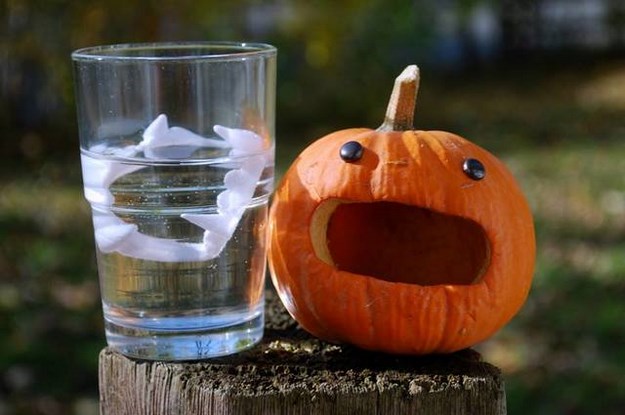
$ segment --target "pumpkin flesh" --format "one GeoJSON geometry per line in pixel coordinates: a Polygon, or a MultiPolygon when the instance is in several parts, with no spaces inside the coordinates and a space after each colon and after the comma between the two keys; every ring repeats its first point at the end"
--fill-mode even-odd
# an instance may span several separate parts
{"type": "MultiPolygon", "coordinates": [[[[476,223],[468,219],[436,212],[428,209],[391,202],[356,203],[337,204],[327,224],[326,240],[327,248],[333,265],[340,270],[393,282],[423,285],[454,284],[461,285],[479,282],[489,263],[489,244],[484,230],[476,223]]],[[[318,209],[324,210],[323,203],[318,209]]],[[[326,261],[328,255],[322,255],[326,261]]]]}

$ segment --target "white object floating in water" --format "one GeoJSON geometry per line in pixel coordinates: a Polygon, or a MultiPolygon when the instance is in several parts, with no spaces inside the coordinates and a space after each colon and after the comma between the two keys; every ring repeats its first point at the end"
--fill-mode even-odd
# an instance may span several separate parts
{"type": "Polygon", "coordinates": [[[232,170],[227,173],[224,179],[226,190],[219,194],[217,198],[218,214],[182,214],[181,217],[205,230],[203,240],[206,253],[210,258],[216,257],[223,249],[232,236],[247,206],[252,200],[257,184],[265,165],[263,156],[255,156],[245,161],[239,169],[232,170]]]}
{"type": "Polygon", "coordinates": [[[137,151],[143,151],[146,158],[185,158],[189,157],[199,148],[213,147],[216,148],[227,148],[231,146],[224,140],[208,139],[181,127],[169,127],[167,118],[165,114],[160,114],[145,130],[143,134],[143,139],[136,147],[137,151]]]}
{"type": "Polygon", "coordinates": [[[128,224],[113,214],[105,213],[94,217],[94,224],[96,240],[101,251],[105,253],[117,252],[134,258],[164,262],[178,262],[201,261],[210,259],[212,253],[216,252],[214,248],[210,250],[206,248],[204,243],[184,243],[171,239],[167,239],[150,236],[139,232],[137,226],[133,224],[128,224]]]}
{"type": "Polygon", "coordinates": [[[95,233],[95,238],[101,251],[104,252],[113,252],[119,247],[120,243],[138,230],[137,225],[126,223],[114,214],[104,213],[105,214],[96,213],[93,218],[95,233]]]}
{"type": "Polygon", "coordinates": [[[144,166],[130,165],[112,161],[107,159],[98,159],[81,155],[81,164],[82,168],[85,198],[92,204],[107,206],[112,205],[114,198],[109,189],[110,185],[119,178],[138,170],[144,168],[144,166]]]}
{"type": "MultiPolygon", "coordinates": [[[[217,257],[231,238],[246,208],[252,200],[257,184],[268,161],[264,155],[253,155],[263,152],[263,139],[257,134],[248,130],[214,126],[214,131],[225,140],[208,139],[180,127],[169,127],[166,115],[161,114],[145,129],[142,140],[138,145],[112,150],[112,154],[122,154],[126,157],[134,157],[142,150],[146,158],[181,158],[188,157],[199,148],[213,147],[218,148],[230,148],[229,156],[252,156],[242,162],[241,166],[226,173],[224,177],[225,190],[217,196],[217,214],[181,214],[182,218],[204,229],[203,241],[199,243],[187,243],[142,234],[136,225],[127,223],[108,210],[94,215],[94,225],[96,241],[100,250],[106,253],[116,252],[134,258],[166,262],[206,261],[217,257]]],[[[119,178],[145,167],[129,165],[104,159],[95,159],[82,156],[86,199],[93,203],[109,207],[115,200],[109,190],[110,185],[119,178]]]]}
{"type": "Polygon", "coordinates": [[[235,212],[239,209],[247,206],[252,199],[256,186],[261,175],[265,165],[265,159],[261,156],[256,156],[248,159],[243,162],[241,168],[229,171],[224,177],[224,184],[226,189],[217,196],[217,201],[218,211],[222,213],[235,212]]]}
{"type": "Polygon", "coordinates": [[[235,157],[239,156],[263,152],[263,141],[262,137],[255,133],[255,132],[243,129],[229,128],[218,125],[213,126],[214,132],[224,139],[232,149],[229,155],[235,157]]]}

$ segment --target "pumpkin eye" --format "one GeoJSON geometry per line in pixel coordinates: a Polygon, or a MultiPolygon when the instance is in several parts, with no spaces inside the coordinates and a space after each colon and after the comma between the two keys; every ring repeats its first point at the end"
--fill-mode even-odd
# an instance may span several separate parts
{"type": "Polygon", "coordinates": [[[486,176],[486,171],[484,165],[477,159],[470,158],[465,160],[462,167],[465,174],[470,178],[477,181],[482,179],[486,176]]]}
{"type": "Polygon", "coordinates": [[[355,141],[348,141],[341,146],[340,151],[340,155],[341,159],[347,162],[352,162],[357,161],[362,158],[364,150],[363,146],[359,143],[355,141]]]}

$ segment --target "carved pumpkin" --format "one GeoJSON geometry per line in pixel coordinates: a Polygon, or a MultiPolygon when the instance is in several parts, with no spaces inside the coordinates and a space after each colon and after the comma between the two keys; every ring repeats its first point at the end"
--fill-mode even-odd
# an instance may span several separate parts
{"type": "Polygon", "coordinates": [[[482,148],[454,134],[440,131],[414,131],[411,126],[418,83],[418,68],[410,65],[396,80],[385,122],[377,131],[363,128],[338,131],[319,139],[302,152],[286,173],[276,191],[270,213],[269,264],[274,284],[286,308],[305,330],[318,337],[332,342],[346,342],[367,349],[406,354],[448,353],[466,348],[487,338],[507,323],[523,305],[531,285],[535,255],[535,241],[532,217],[525,199],[511,174],[497,158],[482,148]]]}

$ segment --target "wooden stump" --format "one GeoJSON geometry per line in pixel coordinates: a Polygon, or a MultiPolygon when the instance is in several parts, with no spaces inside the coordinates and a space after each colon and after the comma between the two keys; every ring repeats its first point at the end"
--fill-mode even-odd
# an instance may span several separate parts
{"type": "Polygon", "coordinates": [[[262,343],[251,350],[237,355],[200,362],[170,363],[133,360],[107,348],[100,353],[100,405],[102,415],[227,414],[461,414],[499,415],[506,413],[505,391],[500,371],[494,366],[481,361],[478,353],[468,350],[445,356],[411,357],[389,355],[364,351],[348,346],[325,343],[303,332],[286,312],[275,295],[268,292],[265,337],[262,343]]]}

